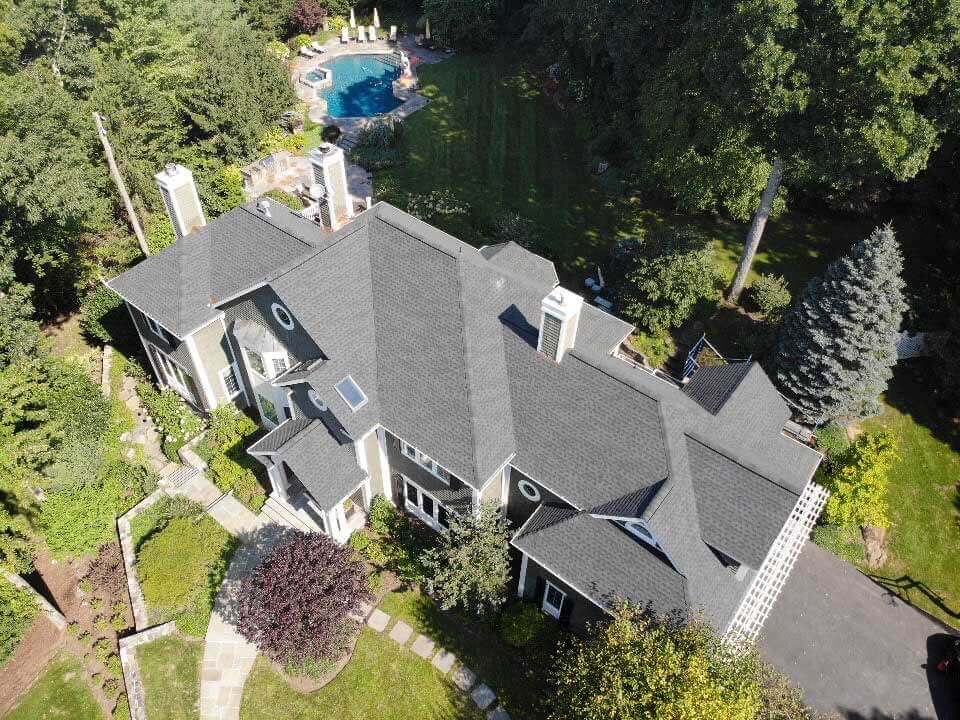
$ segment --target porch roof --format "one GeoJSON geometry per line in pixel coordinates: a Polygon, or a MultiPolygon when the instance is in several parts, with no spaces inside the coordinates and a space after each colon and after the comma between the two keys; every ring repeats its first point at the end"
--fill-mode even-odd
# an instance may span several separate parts
{"type": "Polygon", "coordinates": [[[340,445],[321,420],[315,418],[293,438],[286,443],[274,457],[276,463],[284,462],[295,474],[319,506],[328,511],[365,479],[366,475],[358,464],[355,448],[352,443],[340,445]]]}

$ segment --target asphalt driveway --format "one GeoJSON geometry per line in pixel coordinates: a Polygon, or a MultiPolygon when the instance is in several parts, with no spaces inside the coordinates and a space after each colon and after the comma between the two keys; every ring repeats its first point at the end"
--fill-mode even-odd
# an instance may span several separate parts
{"type": "Polygon", "coordinates": [[[804,690],[807,703],[821,711],[835,712],[848,720],[960,720],[960,677],[950,688],[940,673],[924,668],[931,659],[936,664],[949,631],[945,626],[894,597],[850,565],[808,542],[768,620],[760,644],[763,655],[804,690]]]}

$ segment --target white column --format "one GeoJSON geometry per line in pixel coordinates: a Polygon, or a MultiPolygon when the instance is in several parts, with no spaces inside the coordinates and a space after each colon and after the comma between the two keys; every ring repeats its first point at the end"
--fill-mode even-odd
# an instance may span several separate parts
{"type": "Polygon", "coordinates": [[[524,553],[522,553],[521,567],[520,567],[518,584],[517,597],[522,599],[524,597],[525,581],[527,572],[528,556],[524,553]]]}
{"type": "Polygon", "coordinates": [[[380,426],[377,430],[378,449],[382,471],[382,479],[383,493],[388,502],[394,504],[392,492],[392,482],[391,478],[390,467],[386,450],[385,430],[380,426]]]}
{"type": "Polygon", "coordinates": [[[197,348],[193,335],[188,335],[184,340],[195,371],[198,376],[198,380],[203,398],[207,410],[212,410],[216,408],[218,404],[213,390],[210,383],[208,374],[205,366],[197,348]]]}
{"type": "Polygon", "coordinates": [[[284,501],[288,503],[290,499],[287,490],[287,484],[283,474],[283,470],[279,465],[273,464],[268,469],[268,475],[273,491],[284,501]]]}

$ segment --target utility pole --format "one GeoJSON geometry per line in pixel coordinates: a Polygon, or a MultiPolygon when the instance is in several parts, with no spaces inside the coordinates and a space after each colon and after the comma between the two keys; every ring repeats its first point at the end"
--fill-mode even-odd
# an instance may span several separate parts
{"type": "Polygon", "coordinates": [[[93,114],[99,138],[103,146],[111,176],[115,183],[121,196],[132,228],[136,236],[139,245],[144,255],[149,256],[150,252],[142,229],[136,216],[134,208],[122,177],[117,167],[110,142],[100,114],[96,110],[93,114]]]}

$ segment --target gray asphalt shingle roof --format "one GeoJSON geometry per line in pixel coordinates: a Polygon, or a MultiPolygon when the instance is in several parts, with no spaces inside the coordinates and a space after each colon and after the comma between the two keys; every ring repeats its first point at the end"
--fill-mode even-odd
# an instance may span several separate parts
{"type": "Polygon", "coordinates": [[[698,369],[688,383],[683,386],[683,392],[712,414],[716,415],[736,389],[751,367],[751,362],[737,362],[714,366],[709,366],[698,369]]]}
{"type": "Polygon", "coordinates": [[[557,285],[559,281],[554,263],[529,251],[513,241],[486,246],[479,249],[479,253],[494,265],[500,268],[515,271],[540,283],[553,286],[557,285]]]}
{"type": "Polygon", "coordinates": [[[352,443],[340,444],[328,430],[322,421],[314,419],[290,441],[286,443],[274,458],[274,462],[285,462],[293,471],[319,505],[325,509],[332,508],[358,486],[365,479],[365,474],[357,463],[355,447],[352,443]]]}

